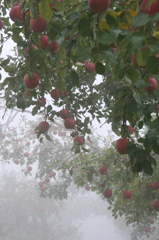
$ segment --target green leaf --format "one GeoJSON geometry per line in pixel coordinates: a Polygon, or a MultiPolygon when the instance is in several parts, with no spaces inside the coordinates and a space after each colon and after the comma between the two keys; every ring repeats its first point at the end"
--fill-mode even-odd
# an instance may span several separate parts
{"type": "Polygon", "coordinates": [[[87,174],[87,178],[88,182],[92,182],[93,176],[94,175],[90,172],[88,173],[87,174]]]}
{"type": "Polygon", "coordinates": [[[135,95],[134,93],[134,98],[137,103],[141,105],[142,105],[140,97],[140,95],[141,94],[137,93],[135,95]]]}
{"type": "Polygon", "coordinates": [[[65,9],[65,4],[64,6],[63,2],[58,1],[54,1],[54,5],[55,9],[57,9],[59,11],[64,11],[65,9]]]}
{"type": "Polygon", "coordinates": [[[23,96],[19,95],[17,98],[17,108],[19,108],[23,110],[25,109],[25,102],[23,98],[23,96]]]}
{"type": "Polygon", "coordinates": [[[75,86],[79,86],[79,77],[77,73],[73,70],[72,69],[70,77],[72,81],[72,82],[75,86]]]}
{"type": "Polygon", "coordinates": [[[109,45],[116,42],[117,38],[117,37],[114,33],[107,31],[103,32],[102,31],[99,35],[99,37],[98,42],[104,45],[109,45]]]}
{"type": "Polygon", "coordinates": [[[148,71],[153,74],[158,74],[159,70],[159,61],[155,56],[152,56],[148,57],[148,58],[146,62],[146,66],[148,71]]]}
{"type": "Polygon", "coordinates": [[[146,25],[150,20],[150,19],[149,15],[144,13],[139,13],[141,14],[137,14],[134,18],[133,16],[132,22],[132,26],[134,27],[138,27],[146,25]]]}
{"type": "Polygon", "coordinates": [[[132,45],[133,45],[137,44],[145,39],[147,36],[145,33],[140,32],[136,32],[131,36],[130,41],[132,45]]]}
{"type": "Polygon", "coordinates": [[[2,66],[0,67],[3,67],[9,64],[10,60],[9,58],[4,60],[3,60],[0,65],[2,66]]]}
{"type": "Polygon", "coordinates": [[[133,67],[129,67],[127,71],[127,76],[129,79],[133,81],[137,81],[139,76],[139,74],[135,68],[133,67]]]}
{"type": "Polygon", "coordinates": [[[96,73],[101,75],[105,74],[105,67],[102,63],[98,62],[97,62],[95,66],[96,73]]]}
{"type": "Polygon", "coordinates": [[[91,25],[91,19],[89,18],[85,19],[83,19],[79,21],[78,25],[78,29],[81,36],[86,37],[90,35],[91,25]]]}
{"type": "Polygon", "coordinates": [[[148,175],[152,175],[153,173],[153,169],[151,165],[151,162],[149,160],[145,159],[144,161],[143,168],[144,172],[148,174],[148,175]]]}
{"type": "MultiPolygon", "coordinates": [[[[52,13],[48,0],[41,0],[39,4],[39,11],[40,15],[47,21],[50,22],[52,17],[52,13]]],[[[58,2],[58,3],[60,2],[56,1],[54,2],[58,2]]]]}

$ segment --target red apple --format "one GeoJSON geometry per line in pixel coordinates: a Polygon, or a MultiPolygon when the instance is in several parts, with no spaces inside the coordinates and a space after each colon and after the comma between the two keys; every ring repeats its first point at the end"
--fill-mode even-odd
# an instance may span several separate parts
{"type": "MultiPolygon", "coordinates": [[[[51,3],[49,4],[52,10],[53,11],[57,12],[58,11],[55,7],[54,9],[54,3],[51,3]]],[[[61,0],[57,0],[55,1],[61,2],[61,0]]]]}
{"type": "Polygon", "coordinates": [[[45,186],[44,186],[40,187],[41,192],[42,191],[44,191],[48,188],[45,186]]]}
{"type": "Polygon", "coordinates": [[[150,220],[150,224],[154,224],[154,220],[150,220]]]}
{"type": "Polygon", "coordinates": [[[30,27],[34,32],[41,33],[45,31],[47,24],[47,22],[43,19],[44,18],[40,15],[39,14],[37,19],[32,19],[34,18],[30,19],[30,27]]]}
{"type": "Polygon", "coordinates": [[[90,73],[94,72],[95,68],[95,64],[91,62],[86,62],[88,63],[85,63],[84,67],[86,72],[90,73]]]}
{"type": "Polygon", "coordinates": [[[33,76],[31,77],[30,78],[29,74],[26,74],[24,77],[24,84],[27,88],[32,89],[36,88],[39,84],[39,76],[35,73],[30,74],[33,76]]]}
{"type": "Polygon", "coordinates": [[[54,130],[53,133],[55,136],[57,134],[57,130],[54,130]]]}
{"type": "Polygon", "coordinates": [[[112,190],[111,189],[109,190],[105,190],[104,189],[103,194],[105,198],[110,198],[112,195],[112,190]]]}
{"type": "Polygon", "coordinates": [[[30,141],[28,141],[27,140],[26,145],[30,145],[30,141]]]}
{"type": "Polygon", "coordinates": [[[16,164],[19,164],[21,162],[18,160],[14,160],[15,165],[16,164]]]}
{"type": "Polygon", "coordinates": [[[32,166],[28,166],[27,169],[29,171],[33,170],[32,169],[32,166]]]}
{"type": "Polygon", "coordinates": [[[32,95],[32,93],[28,90],[30,89],[25,89],[25,91],[24,92],[27,97],[31,97],[32,95]]]}
{"type": "Polygon", "coordinates": [[[99,169],[100,174],[103,175],[107,173],[107,167],[104,165],[102,165],[99,169]]]}
{"type": "Polygon", "coordinates": [[[43,122],[40,122],[38,127],[40,132],[44,132],[48,131],[48,130],[50,127],[49,123],[45,121],[41,121],[43,122]]]}
{"type": "Polygon", "coordinates": [[[44,184],[43,182],[39,182],[38,184],[41,188],[42,186],[43,188],[44,184]]]}
{"type": "Polygon", "coordinates": [[[153,182],[149,185],[151,186],[153,190],[158,190],[159,188],[159,183],[157,182],[153,182]]]}
{"type": "Polygon", "coordinates": [[[25,157],[28,157],[29,155],[28,151],[27,153],[26,151],[24,154],[25,157]]]}
{"type": "Polygon", "coordinates": [[[103,183],[99,184],[99,185],[101,188],[105,188],[107,186],[103,183]]]}
{"type": "Polygon", "coordinates": [[[49,47],[50,51],[54,52],[58,50],[59,49],[58,42],[57,44],[56,40],[55,40],[50,43],[49,44],[48,49],[49,47]]]}
{"type": "Polygon", "coordinates": [[[90,186],[88,185],[86,185],[85,188],[88,192],[90,190],[90,186]]]}
{"type": "MultiPolygon", "coordinates": [[[[136,58],[137,54],[138,53],[136,53],[132,55],[132,60],[135,65],[141,68],[146,68],[146,66],[140,66],[138,63],[136,58]]],[[[149,48],[145,46],[145,47],[142,48],[142,50],[149,48]]]]}
{"type": "Polygon", "coordinates": [[[147,14],[151,15],[155,13],[158,13],[159,11],[159,0],[157,0],[154,2],[150,4],[150,7],[149,4],[150,0],[143,0],[140,6],[140,10],[147,13],[147,14]]]}
{"type": "Polygon", "coordinates": [[[145,233],[146,232],[150,232],[151,231],[151,227],[147,226],[149,227],[144,228],[145,233]]]}
{"type": "Polygon", "coordinates": [[[105,12],[108,8],[110,4],[110,0],[88,0],[88,4],[91,10],[96,13],[100,13],[105,12]]]}
{"type": "Polygon", "coordinates": [[[152,85],[150,86],[148,86],[143,89],[149,93],[151,93],[158,88],[158,84],[155,78],[148,78],[148,82],[147,83],[152,85]]]}
{"type": "Polygon", "coordinates": [[[74,119],[68,118],[67,117],[64,121],[64,124],[65,128],[69,129],[73,129],[75,125],[75,123],[76,123],[74,119]]]}
{"type": "Polygon", "coordinates": [[[50,94],[53,99],[56,100],[60,98],[61,94],[59,91],[60,90],[54,89],[52,90],[51,90],[50,94]]]}
{"type": "Polygon", "coordinates": [[[51,172],[49,173],[49,177],[55,177],[56,176],[56,172],[52,171],[54,172],[51,172]]]}
{"type": "Polygon", "coordinates": [[[41,107],[46,105],[46,98],[43,97],[43,98],[38,99],[37,104],[38,107],[41,107]]]}
{"type": "Polygon", "coordinates": [[[153,205],[152,205],[155,210],[159,210],[159,199],[157,199],[153,201],[153,205]]]}
{"type": "Polygon", "coordinates": [[[43,155],[44,153],[41,149],[39,152],[39,155],[43,155]]]}
{"type": "Polygon", "coordinates": [[[69,114],[69,110],[65,109],[62,109],[60,112],[60,116],[63,120],[64,119],[68,118],[69,114]]]}
{"type": "Polygon", "coordinates": [[[50,181],[50,179],[49,178],[45,178],[45,182],[49,183],[50,181]]]}
{"type": "Polygon", "coordinates": [[[25,56],[29,51],[31,47],[32,49],[32,47],[36,50],[38,50],[38,47],[34,45],[30,45],[32,46],[26,48],[24,51],[25,56]]]}
{"type": "Polygon", "coordinates": [[[48,48],[49,46],[49,40],[47,39],[49,39],[47,35],[44,35],[40,37],[40,41],[42,49],[43,48],[48,48]]]}
{"type": "Polygon", "coordinates": [[[19,19],[19,20],[23,21],[24,19],[24,15],[25,17],[24,12],[21,8],[20,10],[20,6],[16,5],[17,6],[13,6],[10,11],[9,13],[10,19],[11,17],[11,20],[15,22],[15,20],[19,19]]]}
{"type": "Polygon", "coordinates": [[[82,137],[77,136],[75,137],[74,137],[73,141],[75,142],[73,143],[79,146],[84,144],[84,138],[82,137]]]}
{"type": "Polygon", "coordinates": [[[130,199],[132,196],[132,192],[128,190],[125,190],[123,193],[123,197],[126,199],[130,199]]]}
{"type": "Polygon", "coordinates": [[[122,139],[118,139],[116,142],[116,149],[118,153],[123,154],[127,154],[128,147],[127,144],[130,143],[129,139],[125,138],[120,138],[122,139]]]}
{"type": "Polygon", "coordinates": [[[131,134],[134,132],[134,128],[131,126],[127,126],[128,128],[128,133],[131,134]]]}
{"type": "Polygon", "coordinates": [[[0,20],[0,31],[2,29],[4,24],[1,18],[0,20]]]}
{"type": "Polygon", "coordinates": [[[67,98],[69,96],[69,92],[66,90],[65,89],[64,94],[67,98]]]}

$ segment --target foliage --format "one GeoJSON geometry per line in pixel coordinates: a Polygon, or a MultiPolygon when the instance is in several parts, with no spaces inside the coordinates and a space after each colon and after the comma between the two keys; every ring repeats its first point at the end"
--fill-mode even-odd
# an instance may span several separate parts
{"type": "MultiPolygon", "coordinates": [[[[16,54],[5,59],[1,58],[1,67],[8,73],[8,77],[1,82],[1,96],[5,98],[7,108],[12,108],[17,107],[24,110],[30,106],[33,106],[32,114],[34,115],[40,112],[44,113],[44,119],[52,120],[54,116],[59,116],[58,112],[54,110],[53,106],[70,109],[70,118],[74,118],[76,122],[75,130],[83,135],[91,133],[88,126],[95,117],[100,123],[100,119],[104,117],[107,123],[111,123],[112,129],[118,136],[127,137],[131,140],[130,149],[128,153],[132,162],[138,163],[133,170],[137,172],[142,169],[145,171],[145,166],[149,164],[149,160],[152,164],[156,161],[151,155],[152,150],[158,155],[158,99],[159,95],[157,90],[149,92],[144,89],[151,85],[147,84],[149,76],[158,79],[158,55],[159,50],[158,39],[158,25],[155,24],[159,19],[158,13],[150,14],[142,12],[141,1],[111,1],[110,5],[107,11],[99,14],[91,11],[87,1],[81,0],[70,1],[66,0],[59,1],[45,0],[38,1],[34,0],[26,1],[19,1],[22,3],[21,8],[24,12],[24,21],[17,19],[14,23],[9,19],[7,10],[10,10],[14,2],[13,0],[9,0],[1,2],[1,17],[4,22],[4,29],[1,35],[1,52],[4,44],[8,39],[12,39],[16,45],[16,54]],[[25,87],[23,81],[24,75],[36,72],[40,77],[40,83],[33,94],[33,98],[29,98],[24,95],[25,87]],[[62,93],[60,100],[51,100],[46,107],[39,109],[34,102],[41,97],[50,96],[50,91],[55,88],[63,93],[66,89],[69,93],[69,97],[62,93]],[[47,22],[47,27],[43,33],[38,33],[30,29],[30,18],[36,19],[39,12],[47,22]],[[55,41],[59,48],[42,48],[39,38],[44,34],[48,36],[49,41],[55,41]],[[95,65],[95,69],[92,73],[85,71],[82,61],[92,61],[95,65]],[[132,138],[127,130],[127,125],[135,126],[136,138],[132,138]],[[145,125],[148,129],[141,139],[137,134],[142,130],[145,125]],[[51,8],[49,4],[53,2],[55,5],[56,11],[51,8]],[[101,75],[102,81],[96,81],[97,74],[101,75]],[[132,58],[132,54],[136,54],[136,63],[132,58]],[[30,50],[24,54],[24,50],[29,46],[30,50]],[[38,49],[30,46],[35,45],[38,49]],[[139,163],[140,167],[136,167],[139,163]]],[[[148,173],[152,174],[153,168],[148,173]]]]}

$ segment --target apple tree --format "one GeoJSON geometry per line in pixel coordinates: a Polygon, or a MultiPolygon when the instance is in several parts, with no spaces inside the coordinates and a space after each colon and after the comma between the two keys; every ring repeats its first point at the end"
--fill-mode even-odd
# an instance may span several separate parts
{"type": "Polygon", "coordinates": [[[66,110],[63,116],[64,126],[68,129],[73,129],[80,135],[90,134],[91,130],[88,126],[96,118],[99,122],[104,117],[106,122],[111,124],[113,130],[119,137],[120,142],[117,143],[121,154],[128,154],[136,172],[140,172],[149,169],[149,175],[153,172],[152,164],[157,164],[151,153],[158,154],[159,141],[158,136],[159,132],[158,127],[158,70],[159,66],[158,61],[159,48],[158,41],[159,37],[158,26],[159,17],[158,0],[137,0],[133,1],[93,0],[77,0],[73,2],[68,0],[21,0],[17,3],[13,0],[1,0],[0,26],[1,36],[1,52],[6,41],[11,39],[16,45],[14,54],[1,59],[1,67],[8,75],[5,79],[1,75],[1,97],[5,99],[6,108],[11,109],[15,107],[24,110],[31,106],[33,116],[43,111],[43,123],[39,134],[43,135],[49,128],[49,122],[53,120],[55,116],[59,116],[59,111],[54,110],[54,106],[66,110]],[[135,127],[136,138],[132,138],[127,126],[135,127]],[[137,136],[145,126],[147,130],[141,137],[137,136]],[[51,102],[45,102],[49,97],[51,102]]]}

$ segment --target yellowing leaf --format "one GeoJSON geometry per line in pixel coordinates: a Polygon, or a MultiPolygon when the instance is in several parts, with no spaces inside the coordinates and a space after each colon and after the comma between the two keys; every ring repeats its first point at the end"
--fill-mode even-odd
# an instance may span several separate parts
{"type": "Polygon", "coordinates": [[[101,22],[100,20],[99,26],[101,30],[105,29],[110,30],[110,27],[106,21],[107,20],[102,20],[101,22]]]}
{"type": "Polygon", "coordinates": [[[132,10],[128,10],[128,11],[132,17],[135,17],[137,15],[136,11],[132,10]]]}
{"type": "Polygon", "coordinates": [[[155,31],[157,32],[152,33],[153,36],[159,40],[159,31],[155,31]]]}
{"type": "Polygon", "coordinates": [[[25,15],[26,14],[28,16],[32,17],[32,13],[30,10],[26,11],[25,15]]]}
{"type": "Polygon", "coordinates": [[[107,11],[107,15],[108,14],[114,18],[115,18],[116,20],[117,16],[116,12],[112,11],[107,11]]]}
{"type": "Polygon", "coordinates": [[[116,13],[118,17],[119,16],[123,13],[121,12],[118,12],[116,13]]]}
{"type": "Polygon", "coordinates": [[[129,25],[125,23],[120,23],[119,28],[122,29],[128,29],[129,27],[129,25]]]}
{"type": "Polygon", "coordinates": [[[40,14],[45,20],[49,22],[50,21],[52,17],[52,13],[48,0],[42,0],[41,2],[40,0],[39,6],[39,10],[40,14]]]}

